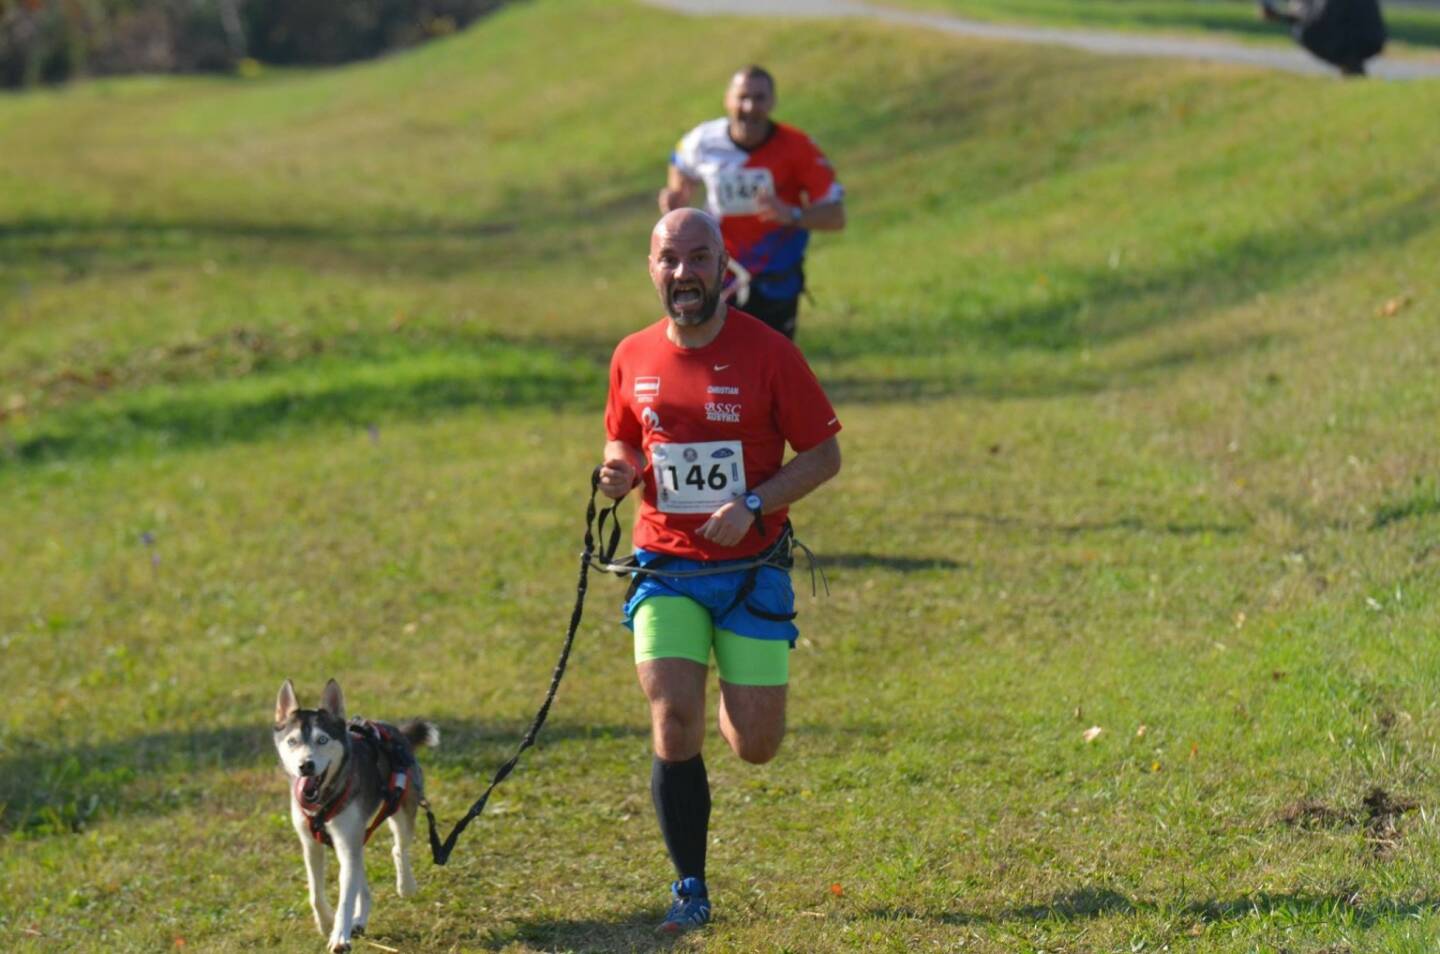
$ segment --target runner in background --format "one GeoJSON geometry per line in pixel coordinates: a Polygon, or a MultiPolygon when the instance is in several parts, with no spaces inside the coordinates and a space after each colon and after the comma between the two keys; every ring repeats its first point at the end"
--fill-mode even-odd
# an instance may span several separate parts
{"type": "Polygon", "coordinates": [[[707,210],[720,222],[733,277],[726,292],[733,303],[793,340],[795,336],[799,297],[805,287],[804,261],[810,230],[838,231],[845,227],[844,193],[826,157],[802,131],[770,119],[776,100],[774,77],[760,66],[748,66],[733,75],[725,97],[726,117],[700,124],[681,139],[672,155],[665,187],[658,196],[662,213],[690,206],[696,185],[705,184],[707,210]]]}

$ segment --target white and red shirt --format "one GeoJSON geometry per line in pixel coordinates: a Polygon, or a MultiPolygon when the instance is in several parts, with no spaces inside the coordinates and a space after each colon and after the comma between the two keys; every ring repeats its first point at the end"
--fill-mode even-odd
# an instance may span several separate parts
{"type": "Polygon", "coordinates": [[[730,137],[728,119],[722,118],[699,125],[679,140],[670,161],[683,176],[705,183],[707,211],[719,219],[728,254],[755,277],[756,287],[770,298],[793,298],[801,292],[800,269],[808,242],[808,230],[764,221],[757,216],[756,196],[763,191],[790,205],[811,205],[843,198],[843,191],[828,160],[808,136],[793,127],[773,122],[771,136],[750,151],[736,144],[730,137]]]}
{"type": "Polygon", "coordinates": [[[644,451],[643,496],[633,531],[634,546],[690,559],[707,560],[736,559],[754,555],[775,539],[786,517],[785,508],[764,514],[765,538],[753,527],[736,547],[721,547],[695,533],[718,507],[763,484],[782,467],[786,443],[797,452],[809,451],[842,429],[827,397],[799,350],[790,340],[747,314],[730,307],[722,330],[711,343],[696,349],[683,348],[667,338],[668,317],[623,339],[612,356],[605,424],[607,439],[621,441],[644,451]]]}

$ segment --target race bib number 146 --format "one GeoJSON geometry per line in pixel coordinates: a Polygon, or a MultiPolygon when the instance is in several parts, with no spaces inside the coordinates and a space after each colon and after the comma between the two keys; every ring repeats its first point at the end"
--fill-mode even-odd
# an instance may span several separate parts
{"type": "Polygon", "coordinates": [[[718,441],[686,444],[656,444],[651,446],[651,461],[657,487],[657,508],[667,513],[709,513],[746,492],[743,452],[739,441],[718,441]]]}

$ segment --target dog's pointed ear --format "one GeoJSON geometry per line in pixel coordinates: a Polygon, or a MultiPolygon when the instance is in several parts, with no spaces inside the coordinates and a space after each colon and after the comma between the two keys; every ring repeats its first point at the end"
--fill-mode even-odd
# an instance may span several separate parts
{"type": "Polygon", "coordinates": [[[287,678],[279,690],[276,702],[275,715],[275,721],[277,725],[284,722],[290,714],[299,708],[291,681],[287,678]]]}
{"type": "Polygon", "coordinates": [[[327,683],[322,694],[321,707],[337,719],[342,721],[346,719],[343,695],[339,684],[332,678],[327,683]]]}

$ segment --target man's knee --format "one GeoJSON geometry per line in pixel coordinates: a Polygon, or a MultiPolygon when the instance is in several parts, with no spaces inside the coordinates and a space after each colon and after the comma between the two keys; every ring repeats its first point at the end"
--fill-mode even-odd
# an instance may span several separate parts
{"type": "Polygon", "coordinates": [[[684,708],[673,706],[663,702],[652,704],[652,727],[653,745],[657,755],[667,761],[682,761],[693,757],[699,753],[703,739],[703,714],[696,714],[684,708]]]}

